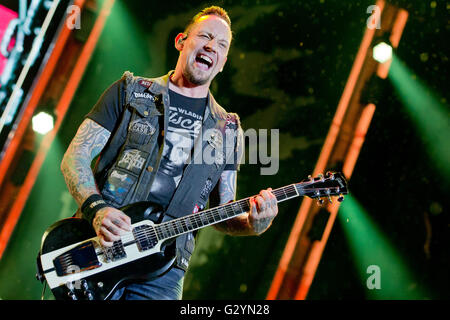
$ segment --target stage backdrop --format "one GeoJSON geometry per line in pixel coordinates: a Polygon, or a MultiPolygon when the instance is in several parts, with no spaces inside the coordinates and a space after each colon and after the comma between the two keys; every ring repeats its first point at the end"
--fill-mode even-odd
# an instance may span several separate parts
{"type": "MultiPolygon", "coordinates": [[[[215,2],[229,11],[233,24],[234,39],[225,69],[214,82],[211,89],[219,103],[227,109],[240,115],[244,129],[280,129],[279,169],[276,175],[260,175],[260,165],[243,164],[238,177],[238,198],[257,194],[263,188],[274,188],[302,180],[312,172],[332,119],[363,35],[368,17],[367,9],[374,1],[289,0],[281,1],[230,1],[215,2]]],[[[177,56],[173,41],[176,35],[196,12],[212,3],[200,1],[132,1],[117,0],[65,120],[48,154],[35,186],[0,264],[0,298],[5,299],[39,299],[43,287],[35,279],[35,260],[42,234],[48,226],[58,219],[70,217],[77,207],[68,192],[59,168],[62,157],[78,126],[104,90],[127,70],[146,77],[159,76],[174,68],[177,56]]],[[[375,115],[350,183],[350,192],[364,208],[396,250],[402,254],[402,260],[413,274],[413,281],[404,288],[403,298],[410,298],[412,293],[421,298],[450,297],[443,283],[448,283],[448,221],[445,183],[428,156],[422,139],[390,83],[386,80],[383,95],[378,97],[375,115]],[[428,238],[427,225],[432,227],[432,235],[427,251],[423,248],[428,238]]],[[[258,237],[231,237],[209,228],[199,231],[196,251],[185,280],[184,299],[264,299],[266,295],[302,199],[280,203],[279,214],[270,230],[258,237]]],[[[433,7],[427,2],[417,0],[405,7],[411,12],[397,54],[431,90],[441,96],[444,104],[449,100],[444,77],[449,74],[448,63],[441,34],[446,29],[445,2],[433,7]]],[[[308,297],[312,299],[363,299],[370,296],[365,280],[360,278],[358,261],[337,219],[308,297]]],[[[48,291],[45,299],[52,299],[48,291]]],[[[388,278],[382,281],[396,281],[388,278]]]]}

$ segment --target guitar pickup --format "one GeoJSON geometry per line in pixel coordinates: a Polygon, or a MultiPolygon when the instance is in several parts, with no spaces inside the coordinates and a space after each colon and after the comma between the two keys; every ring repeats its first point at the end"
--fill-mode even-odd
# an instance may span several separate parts
{"type": "Polygon", "coordinates": [[[88,241],[81,244],[60,255],[53,260],[56,272],[58,276],[63,276],[88,270],[100,267],[102,265],[99,260],[98,260],[93,241],[88,241]]]}

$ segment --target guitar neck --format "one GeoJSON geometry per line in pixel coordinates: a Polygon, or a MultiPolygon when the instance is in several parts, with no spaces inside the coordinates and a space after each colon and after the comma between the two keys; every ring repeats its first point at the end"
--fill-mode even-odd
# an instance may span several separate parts
{"type": "MultiPolygon", "coordinates": [[[[250,210],[250,197],[217,207],[205,210],[199,213],[192,214],[179,218],[164,222],[155,226],[155,230],[159,240],[163,240],[175,237],[182,234],[200,229],[208,226],[213,225],[232,218],[247,212],[250,210]]],[[[301,195],[300,189],[298,184],[293,184],[276,189],[272,191],[278,202],[284,201],[301,195]]]]}

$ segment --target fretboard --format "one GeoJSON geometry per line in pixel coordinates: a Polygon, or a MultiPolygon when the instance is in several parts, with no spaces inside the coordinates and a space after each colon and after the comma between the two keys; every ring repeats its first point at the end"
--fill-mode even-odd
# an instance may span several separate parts
{"type": "MultiPolygon", "coordinates": [[[[253,197],[249,197],[220,206],[202,211],[202,212],[192,214],[165,222],[154,226],[158,239],[163,240],[175,237],[182,234],[200,229],[232,218],[247,212],[250,210],[250,199],[253,197]]],[[[300,189],[298,184],[292,184],[287,186],[272,190],[273,193],[279,202],[293,198],[301,195],[299,191],[300,189]]]]}

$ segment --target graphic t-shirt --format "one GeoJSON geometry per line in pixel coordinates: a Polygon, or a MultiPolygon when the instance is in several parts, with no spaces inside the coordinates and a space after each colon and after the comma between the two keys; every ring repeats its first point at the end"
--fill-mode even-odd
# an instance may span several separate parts
{"type": "MultiPolygon", "coordinates": [[[[192,154],[194,142],[200,131],[208,98],[190,98],[169,90],[170,99],[168,131],[165,135],[165,146],[163,150],[163,156],[153,184],[150,186],[151,190],[148,200],[155,202],[164,207],[168,205],[181,179],[183,171],[188,162],[187,161],[192,154]]],[[[125,92],[123,80],[119,80],[110,86],[103,94],[99,100],[86,117],[96,122],[109,131],[113,132],[120,119],[124,109],[125,99],[125,92]]],[[[237,170],[238,161],[236,161],[232,164],[227,164],[224,170],[237,170]]]]}
{"type": "Polygon", "coordinates": [[[193,148],[195,140],[200,132],[207,101],[207,98],[192,98],[181,95],[169,89],[169,95],[170,101],[168,131],[165,135],[165,144],[162,157],[158,171],[151,187],[149,200],[158,203],[164,207],[169,203],[181,179],[183,171],[190,158],[193,148]]]}

